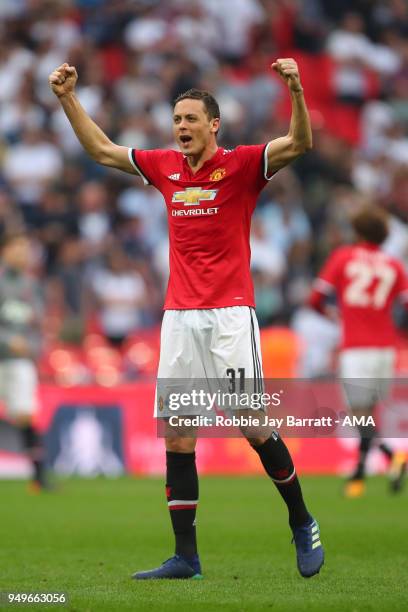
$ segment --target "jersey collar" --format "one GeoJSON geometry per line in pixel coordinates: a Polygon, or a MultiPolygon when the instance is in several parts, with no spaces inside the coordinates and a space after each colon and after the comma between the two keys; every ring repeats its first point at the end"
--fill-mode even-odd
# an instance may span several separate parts
{"type": "Polygon", "coordinates": [[[369,250],[376,251],[381,250],[381,246],[370,242],[361,240],[362,241],[357,242],[357,245],[355,246],[369,250]]]}
{"type": "Polygon", "coordinates": [[[212,157],[205,161],[202,167],[195,173],[193,173],[190,166],[189,167],[187,156],[183,154],[183,160],[184,168],[191,176],[195,177],[199,175],[208,167],[219,161],[223,155],[224,149],[219,146],[217,150],[212,157]]]}

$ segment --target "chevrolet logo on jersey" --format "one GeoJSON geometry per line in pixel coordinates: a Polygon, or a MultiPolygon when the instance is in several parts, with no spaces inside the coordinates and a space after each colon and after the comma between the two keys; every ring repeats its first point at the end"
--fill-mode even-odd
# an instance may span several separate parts
{"type": "Polygon", "coordinates": [[[175,192],[173,195],[172,202],[177,203],[183,202],[185,206],[199,205],[201,201],[213,201],[216,197],[218,190],[205,190],[198,188],[192,187],[194,188],[188,188],[184,191],[175,192]]]}

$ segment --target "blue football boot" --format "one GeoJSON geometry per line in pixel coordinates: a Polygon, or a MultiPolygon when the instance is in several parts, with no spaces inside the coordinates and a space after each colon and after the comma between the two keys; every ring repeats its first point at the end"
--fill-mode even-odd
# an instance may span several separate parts
{"type": "Polygon", "coordinates": [[[318,573],[324,562],[324,550],[321,543],[319,527],[317,521],[312,518],[312,522],[301,527],[293,529],[293,540],[296,546],[297,558],[297,564],[300,574],[306,578],[310,577],[318,573]]]}
{"type": "Polygon", "coordinates": [[[193,559],[188,561],[178,555],[176,555],[167,560],[159,567],[154,569],[133,574],[132,578],[138,580],[163,579],[200,579],[203,577],[201,573],[201,567],[198,555],[193,559]]]}

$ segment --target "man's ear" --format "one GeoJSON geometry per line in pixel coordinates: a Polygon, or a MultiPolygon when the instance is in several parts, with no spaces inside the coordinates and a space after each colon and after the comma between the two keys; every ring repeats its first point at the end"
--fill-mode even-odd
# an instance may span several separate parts
{"type": "Polygon", "coordinates": [[[216,134],[219,131],[220,127],[220,119],[218,118],[213,118],[211,124],[211,132],[216,134]]]}

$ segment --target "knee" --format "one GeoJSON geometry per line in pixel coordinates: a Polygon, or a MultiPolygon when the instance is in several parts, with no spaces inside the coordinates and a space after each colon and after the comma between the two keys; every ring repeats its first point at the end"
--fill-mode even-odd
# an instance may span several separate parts
{"type": "Polygon", "coordinates": [[[251,446],[255,448],[260,446],[270,438],[272,434],[272,429],[268,427],[256,425],[250,425],[246,426],[240,426],[241,433],[246,439],[251,446]]]}
{"type": "Polygon", "coordinates": [[[249,444],[255,449],[258,447],[259,447],[265,443],[268,439],[268,437],[264,436],[266,437],[248,437],[246,438],[249,444]]]}
{"type": "Polygon", "coordinates": [[[166,439],[166,450],[171,452],[182,453],[191,453],[195,451],[196,442],[196,438],[172,437],[166,439]]]}
{"type": "Polygon", "coordinates": [[[364,417],[366,418],[373,415],[374,407],[372,406],[369,407],[365,406],[362,406],[358,407],[353,407],[352,412],[354,416],[360,417],[364,417]]]}

